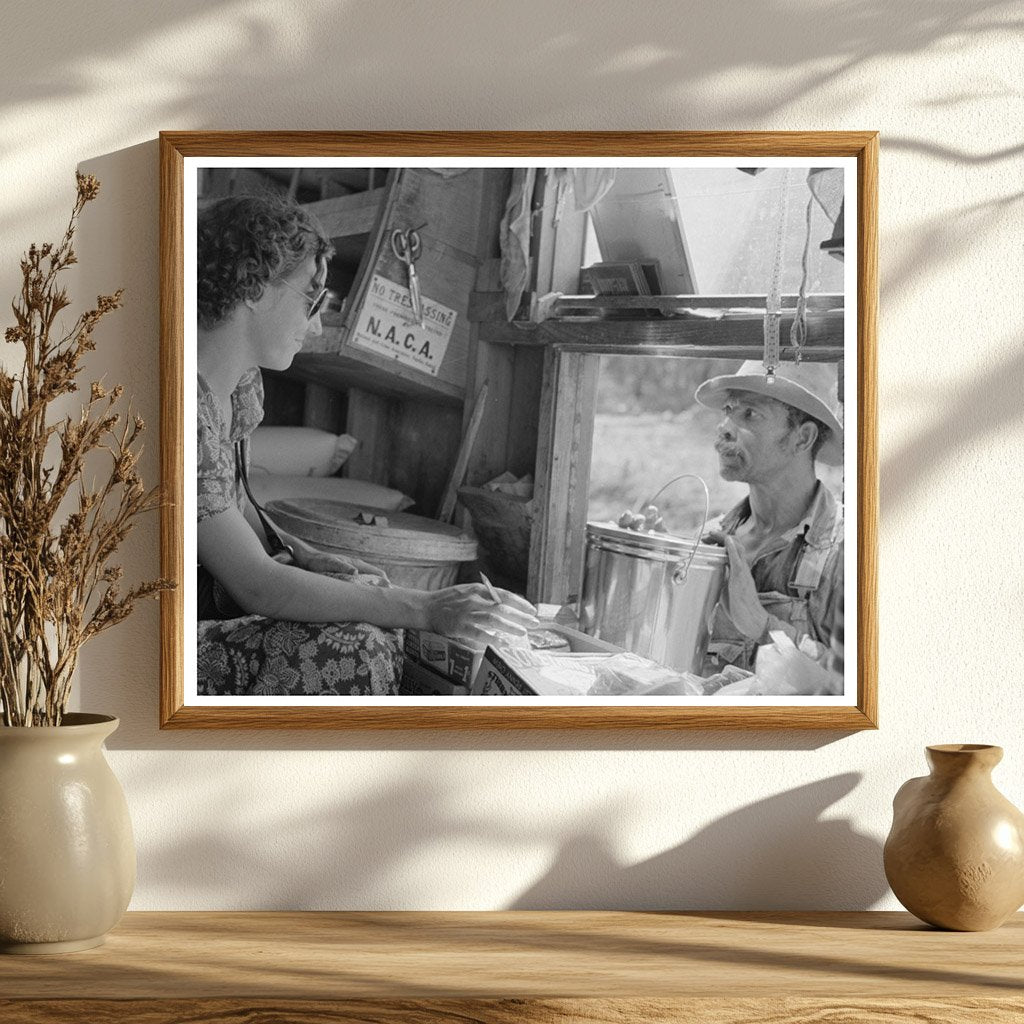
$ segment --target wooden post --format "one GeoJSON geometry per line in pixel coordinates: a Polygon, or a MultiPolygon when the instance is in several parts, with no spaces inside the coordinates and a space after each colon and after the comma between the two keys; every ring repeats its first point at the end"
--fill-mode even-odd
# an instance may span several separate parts
{"type": "Polygon", "coordinates": [[[563,603],[579,595],[582,578],[584,537],[592,445],[593,425],[600,357],[583,353],[565,352],[553,347],[546,350],[539,425],[535,496],[536,512],[531,543],[528,597],[535,602],[563,603]]]}

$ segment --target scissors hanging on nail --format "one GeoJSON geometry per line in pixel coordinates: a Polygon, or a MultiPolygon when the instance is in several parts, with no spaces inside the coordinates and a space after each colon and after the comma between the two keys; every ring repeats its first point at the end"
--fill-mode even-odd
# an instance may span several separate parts
{"type": "Polygon", "coordinates": [[[422,246],[419,229],[409,229],[405,230],[395,229],[391,235],[391,248],[396,258],[405,265],[412,308],[412,321],[422,327],[423,323],[422,299],[415,264],[421,254],[422,246]]]}

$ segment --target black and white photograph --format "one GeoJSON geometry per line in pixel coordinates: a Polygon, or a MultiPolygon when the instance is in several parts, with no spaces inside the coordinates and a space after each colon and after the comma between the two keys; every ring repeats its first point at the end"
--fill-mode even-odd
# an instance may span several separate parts
{"type": "Polygon", "coordinates": [[[400,708],[423,723],[433,708],[641,708],[652,711],[858,708],[858,393],[857,246],[858,203],[856,158],[792,156],[477,160],[453,153],[449,159],[324,157],[187,157],[183,177],[182,343],[184,607],[183,708],[400,708]]]}

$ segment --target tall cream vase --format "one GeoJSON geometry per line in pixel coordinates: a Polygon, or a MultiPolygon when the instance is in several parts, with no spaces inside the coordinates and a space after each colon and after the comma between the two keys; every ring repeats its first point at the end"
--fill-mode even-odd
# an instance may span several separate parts
{"type": "Polygon", "coordinates": [[[101,944],[126,910],[135,884],[136,862],[132,829],[124,793],[104,756],[103,741],[119,726],[117,717],[72,713],[64,715],[60,726],[0,727],[0,951],[8,953],[61,953],[87,949],[101,944]]]}

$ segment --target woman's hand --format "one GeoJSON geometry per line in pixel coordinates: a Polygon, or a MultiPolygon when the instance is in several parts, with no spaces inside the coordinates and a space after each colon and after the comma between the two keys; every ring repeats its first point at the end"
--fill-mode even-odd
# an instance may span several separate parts
{"type": "Polygon", "coordinates": [[[429,631],[483,645],[489,642],[495,632],[525,637],[527,629],[538,626],[536,609],[524,599],[506,590],[496,589],[501,602],[496,604],[483,584],[464,584],[446,588],[428,595],[426,608],[429,631]]]}
{"type": "Polygon", "coordinates": [[[295,565],[307,571],[322,574],[332,573],[342,575],[353,575],[357,573],[380,576],[387,580],[386,573],[382,569],[355,557],[322,551],[294,537],[289,537],[287,542],[293,548],[295,565]]]}

